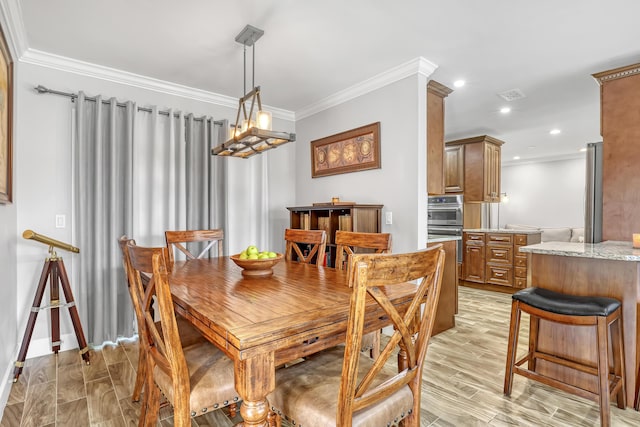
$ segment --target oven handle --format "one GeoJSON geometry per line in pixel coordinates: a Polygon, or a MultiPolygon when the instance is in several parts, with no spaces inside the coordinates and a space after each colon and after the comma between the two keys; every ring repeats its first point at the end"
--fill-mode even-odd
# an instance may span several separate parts
{"type": "Polygon", "coordinates": [[[439,211],[449,211],[453,210],[458,211],[462,211],[462,207],[458,206],[446,206],[438,205],[436,206],[428,206],[428,210],[439,211]]]}
{"type": "Polygon", "coordinates": [[[439,231],[444,232],[449,232],[453,231],[456,233],[453,235],[462,235],[462,231],[463,231],[462,227],[435,227],[431,226],[429,227],[428,228],[428,232],[432,232],[430,231],[437,232],[439,231]]]}

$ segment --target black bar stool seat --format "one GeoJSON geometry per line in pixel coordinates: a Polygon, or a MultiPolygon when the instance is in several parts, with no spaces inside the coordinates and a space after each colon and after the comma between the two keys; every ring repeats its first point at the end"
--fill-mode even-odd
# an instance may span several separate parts
{"type": "Polygon", "coordinates": [[[512,306],[504,388],[504,394],[508,397],[511,393],[514,374],[518,374],[556,388],[594,401],[600,405],[601,426],[610,426],[610,397],[616,395],[618,407],[624,409],[626,405],[626,399],[624,379],[624,352],[620,317],[621,311],[621,302],[609,297],[568,295],[536,287],[531,287],[512,294],[512,306]],[[597,346],[597,366],[592,366],[557,355],[538,350],[539,319],[567,325],[588,326],[596,328],[597,346]],[[543,374],[536,372],[536,361],[539,359],[597,376],[598,390],[594,392],[543,374]],[[521,312],[529,313],[530,317],[530,332],[528,353],[516,362],[516,355],[521,312]],[[609,334],[611,338],[613,372],[610,372],[609,355],[609,334]],[[521,367],[524,362],[528,362],[528,368],[521,367]]]}
{"type": "Polygon", "coordinates": [[[578,296],[572,295],[562,294],[542,288],[531,287],[517,292],[512,295],[512,299],[517,300],[523,303],[541,310],[557,314],[571,316],[608,316],[620,307],[621,303],[617,299],[605,297],[578,296]]]}

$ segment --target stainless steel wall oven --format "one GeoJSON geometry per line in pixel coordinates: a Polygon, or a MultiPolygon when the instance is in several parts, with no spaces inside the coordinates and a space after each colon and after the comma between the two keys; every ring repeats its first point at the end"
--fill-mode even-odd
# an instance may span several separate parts
{"type": "MultiPolygon", "coordinates": [[[[458,236],[462,237],[463,223],[463,195],[456,195],[454,196],[428,196],[428,232],[429,236],[436,235],[458,236]]],[[[458,262],[462,262],[462,239],[457,242],[457,254],[458,262]]]]}

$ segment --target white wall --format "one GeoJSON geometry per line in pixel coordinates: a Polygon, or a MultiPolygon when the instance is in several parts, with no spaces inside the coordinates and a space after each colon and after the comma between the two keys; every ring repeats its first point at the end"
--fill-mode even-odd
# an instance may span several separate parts
{"type": "Polygon", "coordinates": [[[500,211],[500,226],[507,224],[519,224],[534,225],[544,227],[582,227],[584,223],[585,165],[585,158],[562,160],[503,166],[502,170],[501,187],[502,192],[506,192],[510,202],[501,204],[500,211]]]}
{"type": "Polygon", "coordinates": [[[426,247],[426,160],[425,133],[426,101],[426,77],[416,74],[296,122],[298,137],[296,156],[296,205],[309,205],[315,202],[329,202],[333,196],[342,200],[366,204],[383,204],[383,232],[392,232],[393,252],[407,252],[426,247]],[[381,121],[381,169],[363,171],[317,178],[311,178],[310,141],[372,123],[381,121]],[[393,225],[384,225],[385,212],[393,212],[393,225]]]}
{"type": "MultiPolygon", "coordinates": [[[[107,97],[115,97],[119,100],[133,100],[140,106],[153,105],[173,108],[198,115],[210,115],[217,119],[235,120],[235,109],[130,86],[30,64],[21,64],[16,89],[20,102],[16,111],[18,137],[15,147],[16,172],[15,189],[20,202],[15,205],[17,219],[6,231],[10,236],[10,250],[15,254],[12,265],[18,265],[10,286],[14,288],[17,311],[12,316],[17,322],[17,334],[21,340],[47,247],[41,244],[19,238],[23,230],[30,229],[63,241],[73,243],[71,234],[73,215],[71,204],[71,115],[69,98],[53,95],[39,95],[33,89],[36,85],[41,84],[52,89],[68,92],[83,90],[90,95],[102,94],[107,97]],[[55,229],[55,214],[64,214],[67,218],[67,228],[55,229]]],[[[280,195],[265,200],[264,211],[273,213],[275,223],[281,226],[285,202],[293,203],[293,174],[290,169],[296,146],[291,144],[247,160],[232,158],[228,159],[231,189],[228,202],[229,228],[225,232],[231,250],[253,242],[280,250],[282,237],[272,245],[272,226],[260,231],[254,226],[257,222],[255,201],[247,199],[244,191],[234,189],[241,181],[245,187],[266,182],[263,177],[254,177],[253,171],[258,164],[265,163],[269,169],[277,172],[269,175],[269,180],[264,189],[265,194],[280,195]]],[[[50,353],[48,315],[44,311],[39,317],[27,357],[50,353]]],[[[77,346],[68,315],[62,312],[63,350],[77,346]]],[[[68,272],[73,271],[73,263],[83,255],[79,254],[62,253],[68,272]]],[[[286,131],[294,131],[294,122],[274,119],[274,127],[286,131]]],[[[16,330],[12,326],[7,346],[14,349],[16,330]]],[[[73,292],[77,296],[77,284],[71,274],[70,279],[73,292]]]]}

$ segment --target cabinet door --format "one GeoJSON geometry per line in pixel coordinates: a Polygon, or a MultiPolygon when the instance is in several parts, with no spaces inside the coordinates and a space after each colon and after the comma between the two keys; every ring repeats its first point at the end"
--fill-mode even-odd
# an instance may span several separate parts
{"type": "Polygon", "coordinates": [[[501,163],[500,146],[489,143],[486,142],[484,152],[484,199],[488,202],[500,202],[500,171],[501,163]]]}
{"type": "Polygon", "coordinates": [[[464,280],[473,282],[484,283],[485,273],[485,246],[467,245],[465,248],[463,269],[464,271],[464,280]]]}
{"type": "Polygon", "coordinates": [[[454,146],[446,147],[445,152],[445,193],[458,193],[464,191],[464,145],[454,146]]]}

